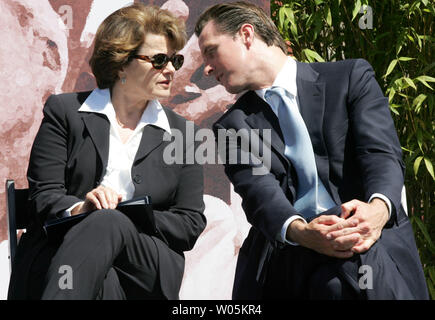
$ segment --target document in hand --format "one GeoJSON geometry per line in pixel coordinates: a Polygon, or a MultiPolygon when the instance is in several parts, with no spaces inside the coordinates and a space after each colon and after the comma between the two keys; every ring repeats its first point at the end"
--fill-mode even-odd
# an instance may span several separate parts
{"type": "MultiPolygon", "coordinates": [[[[137,198],[118,203],[116,209],[129,217],[139,231],[151,235],[156,235],[157,231],[151,201],[151,197],[147,196],[137,198]]],[[[94,211],[91,211],[76,215],[48,221],[44,224],[44,229],[49,241],[57,242],[62,240],[64,236],[69,229],[84,219],[94,211]]]]}

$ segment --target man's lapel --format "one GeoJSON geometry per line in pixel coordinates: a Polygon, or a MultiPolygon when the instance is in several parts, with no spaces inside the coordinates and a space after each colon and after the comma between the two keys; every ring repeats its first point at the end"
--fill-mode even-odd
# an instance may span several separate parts
{"type": "Polygon", "coordinates": [[[288,160],[284,155],[285,146],[284,141],[276,115],[274,114],[269,105],[260,98],[254,93],[252,93],[252,101],[247,102],[254,106],[258,106],[258,111],[249,115],[246,119],[247,124],[254,129],[259,129],[259,136],[263,139],[264,130],[271,130],[271,145],[274,150],[280,155],[284,157],[287,162],[288,160]]]}
{"type": "Polygon", "coordinates": [[[311,68],[310,64],[297,62],[297,86],[300,111],[309,132],[310,137],[315,155],[315,159],[319,176],[328,191],[335,201],[336,203],[340,203],[339,195],[331,190],[335,190],[330,186],[329,173],[329,161],[323,133],[323,127],[325,104],[325,83],[318,81],[319,74],[311,68]]]}

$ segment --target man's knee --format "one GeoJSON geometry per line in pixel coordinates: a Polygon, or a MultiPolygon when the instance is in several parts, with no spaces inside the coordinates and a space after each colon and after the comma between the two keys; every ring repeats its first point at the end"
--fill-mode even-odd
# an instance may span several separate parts
{"type": "Polygon", "coordinates": [[[332,266],[324,266],[317,269],[316,271],[311,277],[309,285],[310,285],[310,299],[331,300],[354,299],[356,298],[356,292],[353,292],[352,288],[347,284],[345,280],[341,279],[339,275],[337,270],[332,266]]]}

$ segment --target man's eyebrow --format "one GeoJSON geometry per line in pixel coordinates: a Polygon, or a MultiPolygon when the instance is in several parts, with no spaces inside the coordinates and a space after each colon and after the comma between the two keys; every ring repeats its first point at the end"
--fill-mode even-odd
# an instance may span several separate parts
{"type": "Polygon", "coordinates": [[[206,46],[203,52],[204,55],[207,55],[209,52],[217,47],[217,45],[210,45],[206,46]]]}

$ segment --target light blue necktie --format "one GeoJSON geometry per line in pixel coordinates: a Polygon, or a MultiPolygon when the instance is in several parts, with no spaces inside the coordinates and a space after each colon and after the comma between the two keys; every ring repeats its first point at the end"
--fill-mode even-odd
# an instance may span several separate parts
{"type": "Polygon", "coordinates": [[[305,217],[309,217],[314,215],[335,205],[321,182],[318,178],[317,169],[312,145],[306,125],[298,109],[295,96],[291,95],[287,96],[284,89],[280,87],[273,87],[265,92],[265,98],[273,107],[277,107],[279,123],[285,140],[285,155],[291,162],[296,171],[297,177],[296,200],[293,207],[305,217]],[[322,193],[321,198],[323,204],[319,204],[319,181],[322,193]],[[326,206],[325,209],[320,207],[326,206]]]}

